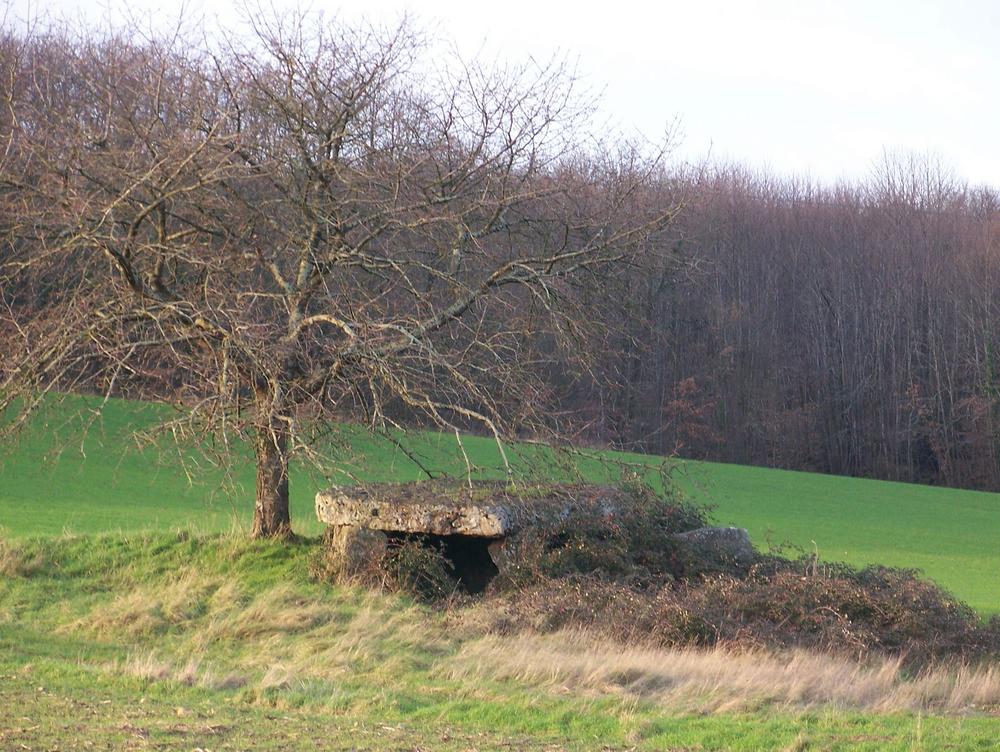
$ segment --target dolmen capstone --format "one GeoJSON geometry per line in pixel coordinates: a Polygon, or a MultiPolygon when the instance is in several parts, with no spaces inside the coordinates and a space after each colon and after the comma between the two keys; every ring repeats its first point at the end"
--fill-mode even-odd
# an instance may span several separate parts
{"type": "Polygon", "coordinates": [[[460,583],[470,592],[481,592],[493,577],[505,570],[511,550],[522,533],[536,527],[548,527],[563,522],[584,511],[612,517],[621,506],[622,491],[611,487],[587,485],[513,485],[502,482],[475,482],[471,485],[436,481],[412,483],[335,486],[316,494],[316,512],[319,520],[331,526],[328,539],[338,551],[346,573],[361,569],[367,561],[382,554],[391,541],[414,538],[438,544],[446,557],[451,560],[460,583]]]}

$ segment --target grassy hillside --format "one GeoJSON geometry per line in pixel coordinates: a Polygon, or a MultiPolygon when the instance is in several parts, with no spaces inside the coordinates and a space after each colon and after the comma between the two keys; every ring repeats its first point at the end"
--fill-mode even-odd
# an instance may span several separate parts
{"type": "Polygon", "coordinates": [[[880,750],[993,749],[997,718],[987,715],[1000,704],[1000,680],[991,669],[937,668],[913,678],[891,660],[862,665],[820,654],[729,654],[719,651],[667,650],[606,642],[582,632],[510,635],[487,634],[477,627],[475,612],[444,612],[416,605],[405,598],[316,583],[307,576],[316,541],[291,545],[247,541],[241,537],[158,533],[0,541],[0,749],[231,749],[636,750],[880,750]]]}
{"type": "MultiPolygon", "coordinates": [[[[714,505],[715,521],[747,527],[758,546],[789,543],[811,553],[816,547],[822,559],[916,567],[986,614],[1000,611],[1000,495],[993,494],[710,463],[681,462],[674,476],[691,497],[714,505]]],[[[78,398],[47,412],[15,447],[9,448],[0,465],[0,529],[6,537],[121,531],[185,529],[206,532],[247,529],[252,499],[253,468],[248,456],[236,462],[230,476],[211,466],[192,467],[196,457],[129,450],[130,429],[147,424],[166,411],[164,407],[112,401],[81,443],[79,425],[95,402],[78,398]]],[[[346,427],[343,444],[331,449],[345,470],[335,481],[416,479],[422,476],[416,464],[389,442],[372,440],[362,431],[346,427]]],[[[543,473],[567,476],[575,472],[593,480],[612,480],[621,472],[605,460],[623,459],[656,467],[663,461],[658,458],[595,452],[573,459],[577,469],[571,472],[561,460],[537,448],[526,448],[513,458],[543,473]]],[[[313,535],[321,531],[312,511],[312,494],[329,481],[298,468],[292,478],[293,523],[300,532],[313,535]]],[[[453,436],[426,433],[413,445],[425,465],[459,474],[464,466],[453,436]]],[[[466,451],[482,475],[497,474],[500,461],[493,441],[471,436],[464,441],[466,451]]]]}

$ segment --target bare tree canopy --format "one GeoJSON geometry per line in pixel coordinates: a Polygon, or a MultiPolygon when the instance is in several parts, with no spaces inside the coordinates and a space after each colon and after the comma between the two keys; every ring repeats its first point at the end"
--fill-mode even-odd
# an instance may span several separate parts
{"type": "Polygon", "coordinates": [[[349,415],[376,428],[420,419],[453,428],[480,424],[500,438],[549,430],[556,396],[546,384],[544,361],[561,348],[563,364],[586,355],[584,328],[603,324],[599,304],[615,281],[661,253],[673,209],[657,197],[663,152],[594,137],[589,131],[590,107],[576,93],[572,72],[563,65],[489,66],[473,60],[435,64],[410,22],[390,30],[295,18],[255,18],[253,39],[223,44],[135,34],[4,33],[0,43],[0,132],[1,334],[10,341],[0,377],[0,406],[27,414],[50,391],[139,393],[183,403],[190,412],[185,426],[242,435],[254,444],[258,468],[254,536],[289,536],[288,471],[290,456],[307,449],[315,424],[349,415]]]}

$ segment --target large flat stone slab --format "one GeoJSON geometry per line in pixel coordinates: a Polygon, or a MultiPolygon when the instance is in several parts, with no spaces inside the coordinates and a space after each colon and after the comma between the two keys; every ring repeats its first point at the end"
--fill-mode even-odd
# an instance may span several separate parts
{"type": "Polygon", "coordinates": [[[507,537],[529,526],[560,521],[582,508],[597,509],[609,516],[614,515],[620,493],[617,489],[592,486],[512,486],[506,483],[478,482],[470,489],[466,484],[431,482],[358,486],[336,486],[316,494],[316,512],[319,520],[331,525],[367,528],[388,532],[411,533],[447,536],[458,535],[497,539],[507,537]]]}

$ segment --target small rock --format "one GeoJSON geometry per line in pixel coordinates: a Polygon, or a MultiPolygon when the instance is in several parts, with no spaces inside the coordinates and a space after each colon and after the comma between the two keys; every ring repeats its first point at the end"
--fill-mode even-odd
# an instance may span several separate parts
{"type": "Polygon", "coordinates": [[[705,527],[675,535],[674,537],[691,545],[708,555],[743,566],[748,566],[753,562],[754,551],[747,529],[732,527],[705,527]]]}

